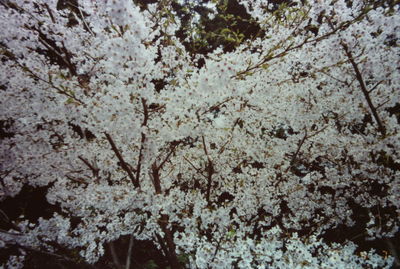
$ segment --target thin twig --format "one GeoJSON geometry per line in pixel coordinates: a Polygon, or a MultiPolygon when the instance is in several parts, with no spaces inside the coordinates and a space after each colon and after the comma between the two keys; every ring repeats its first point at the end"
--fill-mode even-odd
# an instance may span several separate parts
{"type": "MultiPolygon", "coordinates": [[[[222,105],[225,103],[226,103],[234,99],[233,97],[230,97],[212,106],[202,113],[201,114],[201,115],[205,115],[206,113],[211,112],[217,109],[222,105]]],[[[199,109],[196,114],[198,113],[200,109],[199,109]]]]}
{"type": "Polygon", "coordinates": [[[200,168],[195,167],[193,163],[188,159],[184,156],[182,157],[196,170],[199,174],[207,179],[207,175],[206,177],[202,172],[200,168]]]}
{"type": "Polygon", "coordinates": [[[297,149],[290,162],[290,166],[287,168],[285,172],[286,172],[290,169],[292,168],[295,163],[297,159],[297,157],[299,153],[302,146],[308,137],[307,136],[307,130],[305,130],[305,133],[302,139],[299,143],[297,149]]]}
{"type": "Polygon", "coordinates": [[[377,105],[376,109],[378,109],[389,102],[390,101],[391,101],[389,97],[387,100],[378,105],[377,105]]]}
{"type": "Polygon", "coordinates": [[[76,183],[78,183],[87,185],[88,183],[85,181],[79,178],[74,178],[68,175],[66,175],[67,178],[76,183]]]}
{"type": "Polygon", "coordinates": [[[44,5],[46,8],[49,14],[51,19],[54,24],[56,23],[55,19],[52,13],[50,8],[49,7],[47,3],[44,4],[44,5]]]}
{"type": "Polygon", "coordinates": [[[221,155],[225,150],[225,148],[229,142],[230,143],[232,141],[232,137],[234,136],[231,136],[222,146],[219,150],[218,153],[218,155],[221,155]]]}
{"type": "Polygon", "coordinates": [[[78,156],[78,157],[81,161],[85,163],[85,165],[89,167],[95,177],[98,178],[99,170],[100,169],[96,168],[92,165],[91,165],[89,161],[80,156],[78,156]]]}
{"type": "Polygon", "coordinates": [[[169,152],[165,158],[161,163],[161,164],[158,165],[158,169],[161,169],[163,166],[169,159],[172,154],[173,153],[175,152],[175,148],[182,142],[180,141],[178,141],[178,143],[171,146],[171,148],[169,152]]]}
{"type": "Polygon", "coordinates": [[[368,93],[370,93],[378,87],[376,86],[378,86],[383,82],[385,81],[382,80],[380,81],[369,90],[368,93]]]}
{"type": "Polygon", "coordinates": [[[83,12],[82,11],[80,7],[76,5],[72,4],[74,3],[69,2],[69,6],[70,5],[74,7],[79,10],[80,14],[82,18],[82,20],[85,26],[90,33],[94,36],[95,36],[95,35],[90,28],[86,22],[84,18],[83,12]]]}

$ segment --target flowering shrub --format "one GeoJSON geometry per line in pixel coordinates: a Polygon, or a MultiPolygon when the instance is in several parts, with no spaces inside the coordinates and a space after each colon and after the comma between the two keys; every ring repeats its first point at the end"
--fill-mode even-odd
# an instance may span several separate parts
{"type": "MultiPolygon", "coordinates": [[[[62,249],[74,249],[91,265],[105,254],[104,245],[128,234],[132,240],[153,240],[173,268],[385,268],[390,268],[397,255],[395,250],[386,257],[373,251],[360,253],[355,243],[348,239],[341,244],[326,241],[324,235],[337,228],[358,226],[357,208],[366,211],[369,218],[363,227],[370,240],[394,237],[399,228],[400,200],[399,64],[400,56],[398,42],[400,22],[399,7],[361,0],[297,1],[273,12],[262,0],[240,1],[264,33],[262,37],[244,40],[231,53],[219,48],[206,55],[190,53],[174,34],[181,28],[179,17],[166,9],[163,1],[140,9],[131,1],[96,1],[82,0],[63,9],[56,0],[1,1],[1,119],[4,134],[1,141],[1,197],[3,201],[19,194],[25,186],[40,187],[47,186],[47,202],[61,209],[50,216],[31,221],[23,216],[16,221],[9,220],[10,227],[0,233],[0,247],[17,246],[18,254],[11,255],[5,265],[11,268],[21,266],[27,253],[38,250],[60,258],[62,249]]],[[[127,269],[130,263],[130,248],[116,250],[127,254],[127,269]]]]}

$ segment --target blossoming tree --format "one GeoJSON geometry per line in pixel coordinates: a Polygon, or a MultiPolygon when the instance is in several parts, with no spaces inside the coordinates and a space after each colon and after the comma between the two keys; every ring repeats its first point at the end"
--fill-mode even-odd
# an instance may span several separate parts
{"type": "MultiPolygon", "coordinates": [[[[18,255],[11,255],[5,265],[11,268],[23,265],[25,255],[33,251],[44,252],[60,258],[62,249],[75,249],[91,265],[104,255],[105,244],[128,234],[130,241],[128,248],[114,250],[127,256],[125,268],[134,267],[131,255],[134,240],[153,240],[172,268],[341,268],[390,267],[397,260],[395,248],[386,258],[372,250],[362,255],[356,251],[357,245],[349,240],[339,244],[326,241],[324,235],[338,227],[351,227],[358,223],[357,209],[367,211],[368,218],[363,227],[369,239],[394,237],[399,230],[400,198],[399,66],[400,56],[398,42],[400,19],[398,6],[364,0],[294,1],[284,9],[270,12],[270,6],[261,0],[240,1],[250,15],[258,24],[264,35],[243,41],[231,53],[219,48],[205,55],[188,52],[174,33],[182,26],[165,1],[139,8],[131,1],[99,1],[79,0],[65,10],[56,0],[0,1],[1,47],[1,119],[4,135],[1,141],[1,197],[4,201],[19,194],[24,186],[47,187],[46,200],[61,209],[51,216],[32,222],[22,216],[16,221],[9,220],[9,228],[0,232],[0,247],[18,246],[18,255]]],[[[2,218],[8,220],[7,214],[1,210],[2,218]]]]}

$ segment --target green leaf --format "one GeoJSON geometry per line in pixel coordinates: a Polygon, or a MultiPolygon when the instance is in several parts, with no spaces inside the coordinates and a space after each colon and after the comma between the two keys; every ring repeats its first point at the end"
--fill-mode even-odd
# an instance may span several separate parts
{"type": "Polygon", "coordinates": [[[66,104],[70,104],[74,103],[74,99],[72,98],[68,98],[66,102],[64,103],[66,104]]]}
{"type": "Polygon", "coordinates": [[[181,264],[185,264],[184,265],[189,263],[189,259],[190,255],[188,254],[182,254],[178,256],[178,260],[181,264]]]}
{"type": "Polygon", "coordinates": [[[221,30],[221,34],[226,36],[227,35],[231,34],[232,32],[230,29],[226,28],[225,28],[221,30]]]}
{"type": "Polygon", "coordinates": [[[154,269],[159,268],[158,265],[153,261],[155,260],[149,260],[144,266],[145,269],[154,269]]]}
{"type": "Polygon", "coordinates": [[[227,235],[229,238],[233,238],[236,234],[236,231],[232,228],[231,228],[227,235]]]}

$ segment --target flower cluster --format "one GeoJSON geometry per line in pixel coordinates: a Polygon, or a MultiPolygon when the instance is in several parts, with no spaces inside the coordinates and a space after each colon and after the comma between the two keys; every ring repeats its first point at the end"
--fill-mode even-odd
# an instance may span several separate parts
{"type": "Polygon", "coordinates": [[[369,239],[389,240],[399,232],[400,180],[399,72],[400,52],[398,44],[400,22],[399,7],[371,4],[367,1],[295,1],[290,5],[276,9],[261,0],[241,1],[248,13],[259,25],[262,36],[245,41],[229,53],[220,48],[206,55],[192,55],[174,34],[183,26],[163,2],[139,7],[129,0],[94,1],[82,0],[63,9],[57,0],[15,1],[0,2],[1,51],[0,84],[1,162],[0,200],[4,202],[17,196],[26,187],[47,187],[46,200],[60,210],[51,216],[34,220],[22,217],[16,223],[2,211],[12,228],[0,230],[0,248],[17,245],[19,252],[3,263],[7,268],[19,268],[29,250],[57,254],[63,249],[76,249],[86,262],[95,263],[105,254],[105,245],[127,235],[136,240],[152,240],[168,259],[172,269],[184,266],[177,256],[187,256],[185,267],[194,268],[364,268],[389,268],[395,260],[372,251],[361,253],[353,241],[330,242],[325,235],[344,227],[362,226],[369,239]],[[361,210],[368,218],[368,223],[360,223],[361,210]]]}

